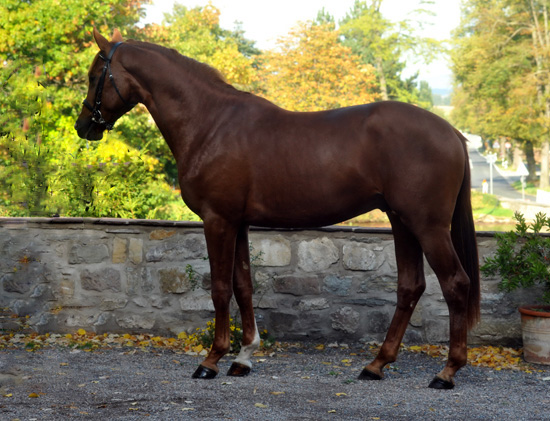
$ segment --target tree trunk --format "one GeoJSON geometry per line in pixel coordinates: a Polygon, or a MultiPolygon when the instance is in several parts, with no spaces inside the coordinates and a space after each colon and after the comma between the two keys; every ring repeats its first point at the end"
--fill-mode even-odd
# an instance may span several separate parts
{"type": "Polygon", "coordinates": [[[386,80],[383,68],[382,59],[378,57],[376,60],[376,69],[378,73],[379,76],[380,88],[382,99],[386,101],[390,99],[388,93],[386,80]]]}
{"type": "Polygon", "coordinates": [[[525,140],[523,143],[523,152],[525,153],[526,161],[526,165],[529,172],[529,176],[527,177],[527,181],[533,182],[537,180],[536,171],[536,163],[535,161],[533,143],[529,140],[525,140]]]}
{"type": "Polygon", "coordinates": [[[540,186],[539,184],[540,189],[545,189],[550,187],[549,170],[549,163],[550,141],[547,139],[545,139],[542,144],[541,153],[541,159],[540,182],[540,186]]]}
{"type": "Polygon", "coordinates": [[[512,167],[516,169],[517,169],[522,162],[523,162],[522,157],[522,151],[519,146],[518,148],[517,142],[513,141],[513,150],[512,167]]]}

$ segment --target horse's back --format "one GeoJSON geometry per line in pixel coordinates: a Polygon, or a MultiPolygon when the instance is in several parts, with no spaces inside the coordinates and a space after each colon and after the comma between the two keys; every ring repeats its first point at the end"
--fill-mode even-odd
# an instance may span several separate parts
{"type": "Polygon", "coordinates": [[[418,107],[397,102],[383,102],[313,113],[296,113],[274,110],[257,128],[251,137],[246,165],[250,184],[248,192],[249,215],[259,218],[252,223],[262,224],[261,219],[276,220],[278,225],[304,225],[308,220],[311,225],[337,222],[374,209],[397,210],[409,206],[403,202],[403,197],[414,197],[418,200],[428,201],[439,195],[441,191],[456,195],[462,182],[465,157],[462,142],[456,135],[453,127],[444,120],[418,107]]]}

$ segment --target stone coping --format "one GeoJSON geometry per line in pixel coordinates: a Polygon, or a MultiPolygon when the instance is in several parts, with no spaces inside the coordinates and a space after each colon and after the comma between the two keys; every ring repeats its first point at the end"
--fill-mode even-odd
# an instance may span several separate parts
{"type": "MultiPolygon", "coordinates": [[[[55,225],[86,224],[112,226],[139,226],[162,227],[199,228],[203,228],[203,223],[195,221],[182,221],[137,219],[107,218],[79,217],[0,217],[0,225],[21,224],[25,224],[30,223],[34,224],[55,225]]],[[[336,232],[386,234],[392,234],[391,228],[377,227],[369,227],[338,225],[331,225],[331,226],[308,228],[279,228],[259,227],[253,226],[249,229],[253,231],[303,231],[336,232]]],[[[496,231],[476,231],[476,237],[494,237],[496,231]]]]}

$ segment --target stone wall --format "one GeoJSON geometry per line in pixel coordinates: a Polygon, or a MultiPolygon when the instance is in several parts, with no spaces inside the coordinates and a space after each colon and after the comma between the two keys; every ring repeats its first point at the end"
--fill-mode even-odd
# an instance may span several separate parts
{"type": "MultiPolygon", "coordinates": [[[[209,263],[201,223],[69,218],[0,218],[0,307],[28,318],[29,327],[39,332],[73,332],[80,328],[99,333],[144,331],[172,335],[204,326],[214,315],[210,294],[209,263]]],[[[382,341],[392,317],[396,301],[397,277],[391,230],[382,229],[330,227],[316,230],[251,230],[250,242],[255,290],[254,302],[258,325],[280,339],[309,339],[335,341],[382,341]]],[[[504,295],[497,290],[497,279],[482,279],[482,322],[471,334],[470,342],[507,344],[520,340],[520,328],[517,304],[530,297],[526,294],[504,295]]],[[[448,340],[448,311],[435,276],[426,264],[427,288],[410,322],[404,342],[444,342],[448,340]]],[[[494,250],[495,242],[489,233],[478,233],[481,259],[494,250]]]]}

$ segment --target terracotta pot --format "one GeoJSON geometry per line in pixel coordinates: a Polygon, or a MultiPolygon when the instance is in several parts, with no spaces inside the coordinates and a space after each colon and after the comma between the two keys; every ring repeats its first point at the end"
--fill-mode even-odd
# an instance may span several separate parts
{"type": "Polygon", "coordinates": [[[550,305],[535,305],[533,306],[526,306],[518,308],[521,315],[524,359],[528,362],[540,364],[550,365],[550,305]]]}

